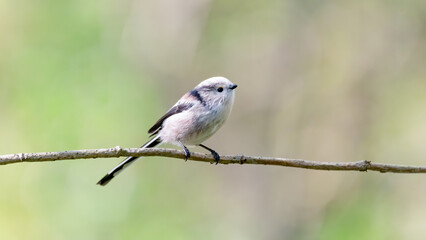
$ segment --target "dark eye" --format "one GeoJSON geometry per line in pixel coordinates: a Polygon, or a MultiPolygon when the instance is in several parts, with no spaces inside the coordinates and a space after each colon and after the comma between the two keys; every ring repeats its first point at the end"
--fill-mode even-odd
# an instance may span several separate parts
{"type": "Polygon", "coordinates": [[[222,86],[221,88],[220,86],[217,90],[218,92],[222,92],[223,90],[222,86]]]}

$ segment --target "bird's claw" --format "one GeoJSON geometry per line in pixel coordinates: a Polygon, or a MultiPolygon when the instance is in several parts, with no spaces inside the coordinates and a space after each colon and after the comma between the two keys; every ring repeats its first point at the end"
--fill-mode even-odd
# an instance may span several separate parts
{"type": "Polygon", "coordinates": [[[191,154],[189,150],[184,146],[185,157],[185,161],[187,161],[191,156],[191,154]]]}
{"type": "Polygon", "coordinates": [[[219,163],[220,159],[220,157],[218,153],[214,151],[211,152],[214,158],[214,161],[216,165],[219,163]]]}
{"type": "Polygon", "coordinates": [[[190,152],[185,152],[185,161],[187,161],[190,157],[191,156],[190,152]]]}

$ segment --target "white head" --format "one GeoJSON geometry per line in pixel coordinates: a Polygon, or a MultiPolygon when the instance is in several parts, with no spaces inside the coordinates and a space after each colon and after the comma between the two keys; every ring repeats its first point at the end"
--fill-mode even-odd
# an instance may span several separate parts
{"type": "Polygon", "coordinates": [[[201,97],[206,104],[212,106],[223,104],[227,105],[229,104],[233,104],[235,94],[234,89],[238,86],[232,83],[231,81],[224,77],[213,77],[205,80],[195,87],[193,91],[196,91],[201,97]]]}

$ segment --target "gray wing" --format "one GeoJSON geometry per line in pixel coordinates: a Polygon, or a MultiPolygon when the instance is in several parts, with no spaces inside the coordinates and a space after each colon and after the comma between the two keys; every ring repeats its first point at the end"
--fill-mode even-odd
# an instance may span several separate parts
{"type": "Polygon", "coordinates": [[[191,103],[184,103],[173,106],[166,114],[164,114],[148,131],[148,133],[152,136],[156,134],[161,130],[163,122],[168,118],[173,115],[180,113],[192,107],[194,105],[191,103]]]}

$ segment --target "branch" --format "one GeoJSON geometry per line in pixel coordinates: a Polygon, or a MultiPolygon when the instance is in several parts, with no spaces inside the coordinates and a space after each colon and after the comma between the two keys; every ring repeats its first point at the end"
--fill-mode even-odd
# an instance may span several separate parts
{"type": "MultiPolygon", "coordinates": [[[[290,167],[310,169],[321,170],[350,171],[372,171],[400,173],[426,173],[426,166],[418,166],[396,165],[391,164],[375,163],[368,161],[344,162],[325,162],[311,161],[300,159],[277,158],[236,155],[234,156],[229,155],[225,156],[221,156],[220,164],[251,164],[270,165],[290,167]]],[[[0,155],[0,165],[4,165],[22,162],[41,162],[61,160],[83,159],[94,158],[112,158],[134,156],[138,157],[143,156],[157,156],[181,159],[184,159],[184,152],[178,150],[157,148],[145,149],[135,148],[123,149],[118,146],[114,148],[102,149],[78,150],[58,152],[24,153],[5,155],[0,155]]],[[[210,155],[193,152],[188,160],[204,162],[213,162],[214,158],[210,155]]]]}

